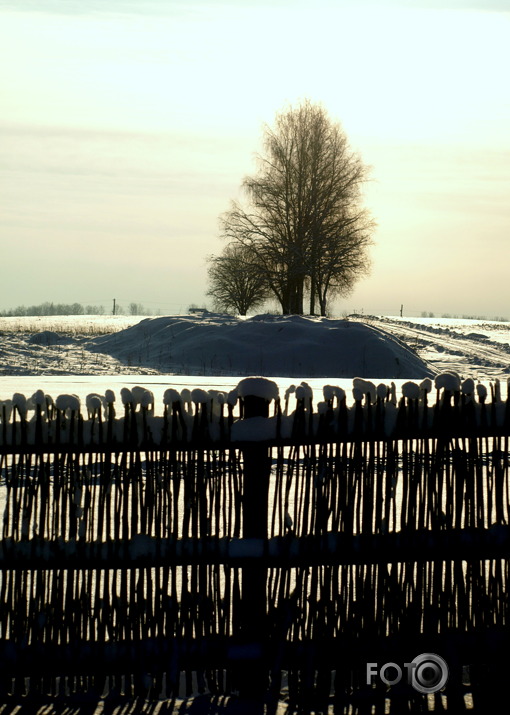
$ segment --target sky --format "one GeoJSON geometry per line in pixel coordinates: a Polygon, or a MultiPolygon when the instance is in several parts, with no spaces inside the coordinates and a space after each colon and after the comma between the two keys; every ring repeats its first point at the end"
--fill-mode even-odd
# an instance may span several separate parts
{"type": "Polygon", "coordinates": [[[104,305],[141,303],[154,313],[183,313],[192,304],[207,305],[207,257],[222,252],[218,218],[240,194],[241,179],[254,172],[264,124],[273,124],[276,113],[307,98],[322,105],[344,129],[352,147],[372,169],[363,197],[376,223],[371,272],[350,295],[331,306],[334,313],[397,314],[419,315],[423,313],[510,317],[510,282],[507,277],[510,253],[510,5],[508,0],[307,1],[107,0],[0,0],[0,310],[47,301],[104,305]]]}

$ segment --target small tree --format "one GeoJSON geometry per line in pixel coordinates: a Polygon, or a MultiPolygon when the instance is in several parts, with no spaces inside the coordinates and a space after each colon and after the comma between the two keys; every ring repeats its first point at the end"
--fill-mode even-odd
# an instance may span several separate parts
{"type": "Polygon", "coordinates": [[[144,315],[146,314],[146,310],[144,306],[140,303],[132,302],[129,305],[129,311],[130,315],[135,316],[139,316],[144,315]]]}
{"type": "Polygon", "coordinates": [[[235,313],[243,316],[251,309],[261,305],[266,299],[269,293],[264,275],[256,261],[256,257],[250,249],[242,245],[228,244],[224,250],[221,256],[211,256],[208,260],[209,264],[208,273],[210,285],[207,295],[212,297],[216,309],[235,313]]]}

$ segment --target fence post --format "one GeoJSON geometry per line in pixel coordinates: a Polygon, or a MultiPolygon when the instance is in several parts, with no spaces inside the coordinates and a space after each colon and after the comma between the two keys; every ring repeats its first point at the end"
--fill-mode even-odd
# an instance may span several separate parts
{"type": "MultiPolygon", "coordinates": [[[[261,552],[251,556],[252,563],[243,567],[242,576],[240,633],[244,650],[244,664],[240,663],[239,680],[239,689],[242,697],[261,699],[267,691],[269,667],[267,656],[268,627],[267,622],[267,564],[265,560],[268,532],[268,502],[271,465],[271,452],[269,447],[254,440],[252,445],[244,445],[243,450],[243,468],[244,476],[242,500],[243,530],[243,539],[252,541],[254,548],[263,544],[261,552]]],[[[247,378],[238,385],[243,419],[258,418],[268,418],[270,401],[278,396],[278,389],[275,383],[264,378],[247,378]]]]}

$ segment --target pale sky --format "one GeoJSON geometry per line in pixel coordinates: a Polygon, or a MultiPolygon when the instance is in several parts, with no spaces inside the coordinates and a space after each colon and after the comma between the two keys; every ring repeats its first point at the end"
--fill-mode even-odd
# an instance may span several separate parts
{"type": "Polygon", "coordinates": [[[112,305],[113,297],[123,306],[135,301],[163,313],[185,312],[191,303],[207,304],[206,256],[222,251],[217,219],[238,196],[242,178],[255,170],[254,155],[260,148],[262,123],[272,124],[277,111],[306,97],[321,104],[341,123],[354,149],[372,169],[372,180],[366,188],[366,203],[376,221],[371,275],[360,283],[351,296],[336,303],[336,313],[359,311],[382,314],[430,312],[510,317],[510,1],[431,0],[374,2],[330,0],[248,2],[193,0],[0,0],[0,232],[2,271],[0,310],[47,301],[112,305]]]}

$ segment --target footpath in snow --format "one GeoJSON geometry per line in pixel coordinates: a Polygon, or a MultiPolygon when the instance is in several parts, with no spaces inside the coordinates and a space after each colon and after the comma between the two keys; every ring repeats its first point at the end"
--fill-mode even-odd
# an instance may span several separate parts
{"type": "Polygon", "coordinates": [[[367,324],[382,330],[410,346],[433,370],[436,374],[446,371],[454,371],[463,376],[481,380],[491,380],[504,378],[510,374],[510,323],[497,321],[458,319],[379,317],[370,316],[361,319],[367,324]]]}

